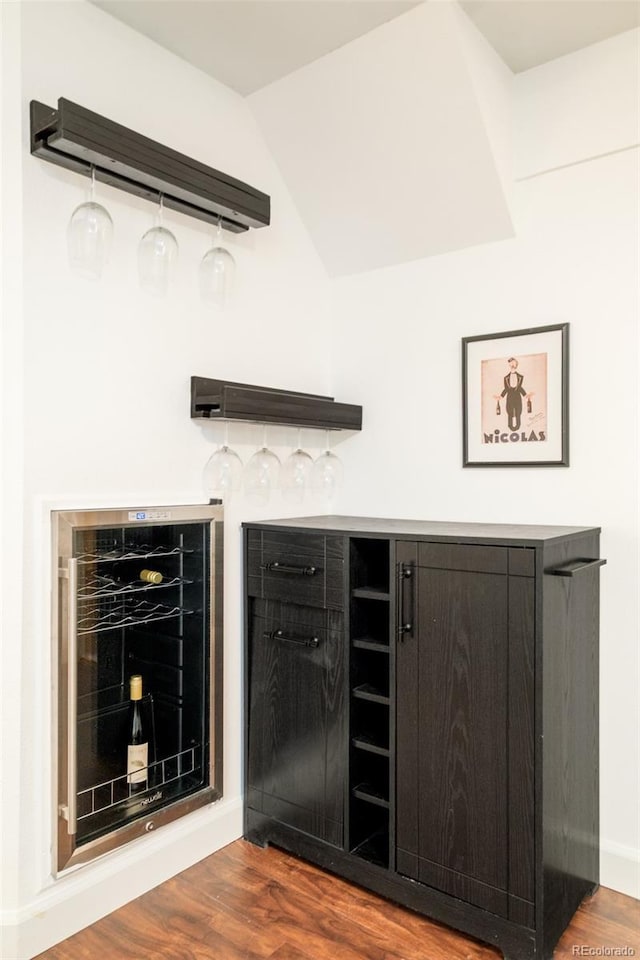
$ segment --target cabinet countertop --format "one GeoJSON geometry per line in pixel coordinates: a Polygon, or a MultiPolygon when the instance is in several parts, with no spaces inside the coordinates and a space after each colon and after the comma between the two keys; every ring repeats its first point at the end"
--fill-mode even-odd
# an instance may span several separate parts
{"type": "Polygon", "coordinates": [[[517,540],[521,544],[535,545],[553,540],[575,538],[600,532],[600,528],[556,525],[479,523],[376,518],[334,515],[288,518],[246,522],[241,525],[246,528],[270,529],[274,528],[315,531],[323,533],[334,532],[357,535],[377,535],[404,538],[425,538],[446,541],[463,539],[469,541],[502,543],[517,540]]]}

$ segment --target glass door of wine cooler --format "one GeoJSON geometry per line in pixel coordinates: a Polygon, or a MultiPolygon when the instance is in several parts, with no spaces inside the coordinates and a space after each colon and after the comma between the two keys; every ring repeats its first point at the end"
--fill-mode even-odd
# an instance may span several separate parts
{"type": "Polygon", "coordinates": [[[214,505],[144,509],[54,513],[54,560],[58,576],[54,604],[55,651],[57,659],[57,871],[94,857],[222,796],[222,507],[214,505]]]}

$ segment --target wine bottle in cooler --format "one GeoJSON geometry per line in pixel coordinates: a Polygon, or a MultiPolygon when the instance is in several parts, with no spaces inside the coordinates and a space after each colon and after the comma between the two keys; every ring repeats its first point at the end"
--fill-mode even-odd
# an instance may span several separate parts
{"type": "Polygon", "coordinates": [[[149,584],[158,585],[162,583],[163,579],[163,575],[159,571],[147,569],[142,569],[139,574],[139,579],[149,584]]]}
{"type": "Polygon", "coordinates": [[[132,675],[130,679],[130,702],[128,724],[127,763],[127,782],[130,795],[142,792],[147,789],[148,781],[149,738],[145,727],[142,709],[142,675],[132,675]]]}

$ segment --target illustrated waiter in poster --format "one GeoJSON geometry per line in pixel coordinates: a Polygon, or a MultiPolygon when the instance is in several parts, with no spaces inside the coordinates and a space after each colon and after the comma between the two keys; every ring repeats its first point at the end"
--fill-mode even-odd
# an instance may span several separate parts
{"type": "Polygon", "coordinates": [[[505,404],[509,429],[514,432],[520,430],[522,411],[522,398],[525,397],[529,401],[533,394],[527,394],[523,386],[523,375],[517,372],[518,360],[511,356],[508,361],[510,372],[504,376],[503,382],[504,386],[500,396],[494,395],[499,404],[500,398],[506,398],[505,404]]]}

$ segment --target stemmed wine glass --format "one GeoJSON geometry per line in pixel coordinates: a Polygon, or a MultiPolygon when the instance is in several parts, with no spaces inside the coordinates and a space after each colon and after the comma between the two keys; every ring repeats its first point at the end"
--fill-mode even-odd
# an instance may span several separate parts
{"type": "Polygon", "coordinates": [[[159,208],[155,225],[144,233],[138,247],[138,273],[141,286],[148,292],[157,296],[165,296],[168,289],[172,268],[178,254],[178,245],[174,234],[163,226],[163,195],[160,193],[159,208]]]}
{"type": "Polygon", "coordinates": [[[206,495],[210,498],[230,499],[233,492],[237,492],[241,486],[243,465],[239,456],[228,445],[228,434],[229,426],[226,422],[224,443],[212,455],[205,466],[203,473],[203,482],[206,495]]]}
{"type": "Polygon", "coordinates": [[[342,486],[344,474],[344,468],[341,460],[330,451],[329,431],[326,431],[326,450],[314,461],[312,470],[311,483],[313,489],[328,501],[332,499],[337,491],[342,486]]]}
{"type": "Polygon", "coordinates": [[[291,502],[301,503],[305,492],[308,486],[313,466],[313,461],[311,456],[301,449],[301,430],[298,430],[298,437],[297,448],[292,452],[283,465],[281,475],[283,496],[291,502]]]}
{"type": "Polygon", "coordinates": [[[89,200],[79,205],[74,211],[70,219],[67,231],[68,258],[71,269],[78,275],[90,279],[99,279],[109,257],[113,234],[113,221],[105,207],[95,202],[95,167],[92,166],[89,200]]]}
{"type": "Polygon", "coordinates": [[[211,302],[220,308],[224,307],[232,288],[235,271],[235,260],[226,248],[222,246],[222,230],[221,219],[219,218],[212,248],[204,255],[199,268],[199,283],[201,295],[204,300],[211,302]]]}
{"type": "Polygon", "coordinates": [[[271,493],[278,485],[280,470],[280,459],[266,447],[266,424],[263,433],[263,446],[251,458],[246,465],[244,473],[244,487],[248,496],[262,503],[266,503],[271,493]]]}

